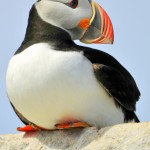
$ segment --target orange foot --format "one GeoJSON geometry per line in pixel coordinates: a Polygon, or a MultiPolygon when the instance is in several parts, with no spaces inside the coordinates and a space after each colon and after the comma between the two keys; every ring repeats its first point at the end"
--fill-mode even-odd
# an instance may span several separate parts
{"type": "Polygon", "coordinates": [[[27,125],[23,127],[18,127],[17,129],[18,131],[27,132],[33,132],[43,130],[45,130],[41,128],[33,125],[27,125]]]}
{"type": "Polygon", "coordinates": [[[66,122],[58,124],[57,124],[54,126],[58,129],[66,129],[75,128],[86,127],[90,127],[90,125],[84,122],[78,121],[76,122],[66,122]]]}

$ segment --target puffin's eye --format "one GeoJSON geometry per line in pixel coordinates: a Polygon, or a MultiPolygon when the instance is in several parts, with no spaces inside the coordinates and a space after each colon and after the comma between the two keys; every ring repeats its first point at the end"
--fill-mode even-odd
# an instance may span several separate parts
{"type": "Polygon", "coordinates": [[[78,5],[78,0],[71,0],[71,2],[69,2],[69,6],[75,9],[78,5]]]}

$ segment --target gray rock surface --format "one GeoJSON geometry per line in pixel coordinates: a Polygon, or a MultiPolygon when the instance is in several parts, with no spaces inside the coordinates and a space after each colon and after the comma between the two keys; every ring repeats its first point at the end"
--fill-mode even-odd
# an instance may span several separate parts
{"type": "Polygon", "coordinates": [[[81,129],[61,130],[53,131],[46,131],[34,132],[25,134],[23,133],[4,135],[0,135],[0,150],[79,150],[133,150],[150,150],[150,123],[131,123],[129,124],[123,124],[105,128],[103,128],[99,130],[94,127],[90,127],[81,129]]]}

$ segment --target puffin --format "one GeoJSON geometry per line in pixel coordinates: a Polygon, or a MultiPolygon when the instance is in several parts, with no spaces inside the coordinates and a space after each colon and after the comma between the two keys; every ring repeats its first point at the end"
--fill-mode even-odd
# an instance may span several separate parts
{"type": "Polygon", "coordinates": [[[16,129],[25,132],[44,130],[53,130],[88,127],[95,126],[93,127],[101,128],[118,124],[132,122],[140,122],[136,114],[135,115],[136,103],[140,97],[140,92],[134,79],[128,71],[112,56],[107,53],[100,50],[78,45],[73,40],[79,40],[84,43],[89,44],[113,44],[114,40],[114,34],[113,25],[110,18],[105,10],[98,3],[93,0],[38,0],[33,4],[29,13],[29,17],[25,37],[21,45],[11,59],[8,65],[6,77],[6,84],[8,96],[11,104],[16,114],[25,125],[16,129]]]}

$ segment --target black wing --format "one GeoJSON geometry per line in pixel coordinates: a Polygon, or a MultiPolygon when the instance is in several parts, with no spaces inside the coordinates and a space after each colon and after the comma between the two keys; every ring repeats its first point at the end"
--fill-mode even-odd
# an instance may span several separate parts
{"type": "Polygon", "coordinates": [[[111,95],[113,96],[116,101],[117,101],[124,107],[128,110],[132,111],[135,110],[135,106],[136,102],[137,101],[139,97],[138,92],[136,89],[135,84],[131,79],[129,80],[123,73],[116,69],[112,67],[106,66],[101,66],[103,67],[99,67],[99,69],[95,69],[95,74],[97,78],[111,95]]]}
{"type": "Polygon", "coordinates": [[[130,111],[134,111],[135,109],[135,105],[137,100],[138,102],[140,95],[140,93],[134,79],[133,78],[127,70],[114,58],[110,55],[104,52],[97,50],[89,48],[84,47],[80,47],[80,48],[84,53],[85,56],[92,62],[95,73],[96,76],[98,80],[105,88],[108,93],[120,104],[126,109],[130,111]]]}

